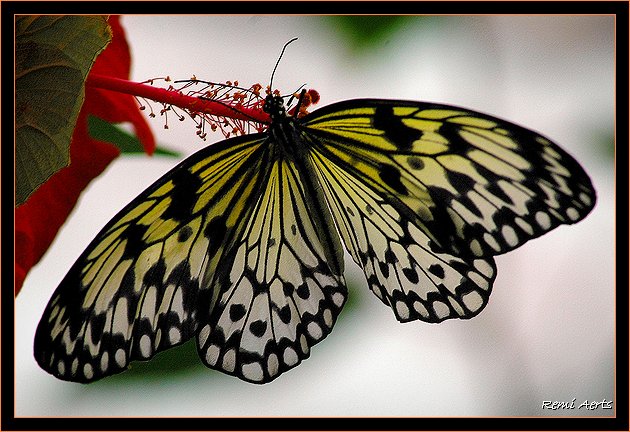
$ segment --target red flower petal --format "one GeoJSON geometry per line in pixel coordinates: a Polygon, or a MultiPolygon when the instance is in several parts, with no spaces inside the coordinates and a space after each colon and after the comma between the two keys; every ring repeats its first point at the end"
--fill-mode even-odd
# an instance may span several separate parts
{"type": "Polygon", "coordinates": [[[19,292],[23,281],[30,268],[38,262],[51,244],[59,229],[63,224],[74,207],[83,189],[97,176],[102,173],[109,163],[119,155],[119,150],[113,145],[90,138],[87,132],[86,113],[81,112],[74,132],[70,149],[71,164],[56,173],[36,190],[26,202],[15,210],[15,240],[16,244],[15,265],[16,276],[15,285],[15,295],[19,292]]]}
{"type": "MultiPolygon", "coordinates": [[[[140,140],[148,153],[152,153],[155,147],[155,141],[147,123],[140,113],[136,102],[133,96],[86,87],[85,100],[77,120],[70,147],[70,165],[60,170],[34,192],[25,203],[15,209],[15,294],[18,293],[30,268],[39,261],[52,242],[58,231],[74,207],[81,193],[91,180],[101,174],[111,161],[119,155],[119,150],[113,145],[93,139],[89,136],[87,126],[87,116],[92,114],[112,123],[127,121],[132,123],[140,140]]],[[[130,54],[123,30],[117,16],[113,16],[108,20],[113,32],[113,39],[104,51],[98,57],[90,73],[95,73],[129,79],[130,54]]]]}
{"type": "MultiPolygon", "coordinates": [[[[132,95],[118,93],[102,89],[86,87],[86,96],[83,109],[111,123],[131,122],[138,137],[148,154],[152,154],[156,147],[154,138],[150,128],[138,108],[138,104],[132,95]]],[[[111,16],[108,21],[113,33],[112,41],[96,60],[89,74],[95,74],[125,79],[129,79],[130,67],[130,54],[124,31],[121,25],[119,16],[111,16]]]]}

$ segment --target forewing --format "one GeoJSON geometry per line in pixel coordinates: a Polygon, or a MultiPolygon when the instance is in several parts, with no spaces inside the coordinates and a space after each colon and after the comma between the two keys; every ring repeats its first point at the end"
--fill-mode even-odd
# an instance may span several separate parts
{"type": "Polygon", "coordinates": [[[324,228],[334,233],[334,226],[326,226],[325,210],[312,195],[312,184],[303,171],[293,163],[281,158],[275,162],[253,211],[243,222],[244,230],[240,232],[238,242],[222,262],[228,271],[215,282],[221,292],[208,324],[199,330],[198,347],[201,358],[208,366],[256,383],[267,383],[309,356],[310,348],[329,334],[347,296],[343,274],[343,257],[341,249],[334,248],[321,237],[324,228]]]}
{"type": "Polygon", "coordinates": [[[216,261],[223,255],[240,217],[247,217],[247,202],[254,200],[260,184],[268,172],[262,134],[229,140],[210,146],[188,158],[160,179],[119,212],[96,237],[66,275],[53,295],[37,328],[34,346],[35,358],[42,368],[61,379],[82,382],[89,382],[124,370],[131,360],[147,360],[157,352],[185,341],[195,334],[200,321],[207,322],[213,296],[209,282],[217,277],[216,261]]]}
{"type": "Polygon", "coordinates": [[[374,100],[352,100],[331,105],[316,111],[303,119],[304,130],[323,144],[327,157],[363,184],[367,185],[406,218],[410,220],[441,248],[456,255],[484,257],[507,252],[561,224],[572,224],[584,218],[594,206],[595,194],[590,180],[580,165],[570,156],[546,138],[514,124],[472,111],[443,105],[402,101],[374,100]]]}

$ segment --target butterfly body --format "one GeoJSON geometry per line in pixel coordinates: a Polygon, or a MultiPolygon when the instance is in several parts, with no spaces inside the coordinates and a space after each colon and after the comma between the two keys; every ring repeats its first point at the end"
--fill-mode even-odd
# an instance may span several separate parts
{"type": "Polygon", "coordinates": [[[118,213],[95,238],[62,281],[46,309],[36,332],[34,355],[42,368],[62,379],[86,383],[124,370],[132,359],[146,360],[161,351],[196,336],[199,355],[206,365],[257,384],[271,381],[309,356],[310,348],[329,334],[348,295],[344,279],[343,247],[364,272],[370,289],[404,322],[418,319],[428,322],[476,316],[486,305],[496,273],[493,256],[507,252],[561,224],[574,223],[585,217],[596,203],[590,180],[576,161],[545,137],[508,122],[456,107],[418,102],[365,99],[335,103],[300,118],[287,115],[282,97],[268,95],[264,107],[271,119],[267,132],[228,139],[197,152],[171,170],[118,213]]]}

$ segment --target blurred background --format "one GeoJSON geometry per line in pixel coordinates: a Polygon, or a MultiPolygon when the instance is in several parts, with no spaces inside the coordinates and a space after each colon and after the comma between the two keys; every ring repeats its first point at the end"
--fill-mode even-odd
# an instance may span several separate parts
{"type": "MultiPolygon", "coordinates": [[[[465,107],[515,122],[546,135],[574,156],[591,176],[598,195],[597,206],[585,220],[574,226],[563,226],[497,259],[498,274],[489,303],[480,315],[469,321],[450,321],[435,325],[418,322],[403,324],[369,290],[360,269],[347,257],[348,303],[329,337],[313,348],[310,359],[265,386],[253,385],[204,367],[197,356],[193,341],[165,352],[146,363],[133,363],[130,371],[87,385],[62,382],[40,370],[32,356],[34,331],[47,302],[67,270],[104,224],[131,199],[182,159],[170,157],[125,156],[117,159],[88,189],[43,260],[31,271],[16,302],[16,416],[575,416],[613,416],[612,410],[542,410],[542,401],[589,401],[614,400],[614,114],[614,18],[606,16],[334,17],[302,16],[126,16],[122,18],[132,53],[133,81],[168,75],[178,79],[196,78],[214,81],[239,80],[241,85],[266,84],[283,45],[294,36],[300,39],[289,46],[276,72],[273,86],[288,94],[303,85],[317,89],[322,97],[319,106],[351,98],[381,98],[429,101],[465,107]]],[[[162,118],[149,120],[160,144],[188,156],[206,144],[196,137],[193,123],[170,121],[166,131],[162,118]]],[[[218,133],[207,142],[222,140],[218,133]]]]}

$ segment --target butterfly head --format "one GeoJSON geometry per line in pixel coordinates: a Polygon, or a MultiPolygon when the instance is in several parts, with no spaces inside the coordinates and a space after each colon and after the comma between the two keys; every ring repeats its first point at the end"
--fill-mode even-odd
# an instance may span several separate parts
{"type": "Polygon", "coordinates": [[[263,107],[263,111],[269,114],[272,122],[279,120],[286,117],[286,111],[284,103],[284,99],[280,96],[272,94],[266,95],[265,101],[263,107]]]}

